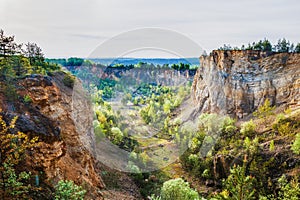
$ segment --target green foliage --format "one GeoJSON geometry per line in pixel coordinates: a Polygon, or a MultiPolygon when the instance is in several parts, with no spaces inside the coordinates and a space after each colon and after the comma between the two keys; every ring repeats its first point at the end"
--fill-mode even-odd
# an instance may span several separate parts
{"type": "Polygon", "coordinates": [[[269,151],[274,151],[275,150],[275,146],[274,141],[273,139],[270,143],[269,147],[269,151]]]}
{"type": "Polygon", "coordinates": [[[300,186],[297,178],[295,178],[290,181],[288,181],[285,175],[282,175],[278,180],[278,186],[279,190],[277,194],[271,194],[266,196],[260,195],[259,199],[262,200],[298,200],[300,197],[300,186]]]}
{"type": "Polygon", "coordinates": [[[86,193],[86,190],[82,189],[82,187],[77,185],[72,181],[66,180],[60,180],[55,187],[55,200],[83,200],[86,193]]]}
{"type": "Polygon", "coordinates": [[[51,64],[45,62],[44,56],[41,48],[34,43],[29,43],[25,44],[25,48],[22,48],[23,44],[16,44],[14,41],[14,36],[5,36],[3,30],[0,30],[0,73],[3,79],[6,80],[17,77],[21,77],[25,75],[36,73],[45,75],[47,72],[51,71],[60,70],[59,66],[51,64]]]}
{"type": "Polygon", "coordinates": [[[180,158],[181,161],[186,170],[187,170],[194,175],[206,179],[212,178],[212,174],[210,170],[213,168],[213,157],[216,151],[218,141],[223,135],[223,138],[229,138],[233,136],[237,129],[235,125],[235,120],[234,120],[227,116],[223,117],[216,114],[202,114],[199,118],[198,126],[198,130],[189,130],[186,132],[182,130],[183,127],[181,128],[179,133],[175,135],[175,141],[180,144],[187,140],[189,149],[185,153],[184,152],[180,158]]]}
{"type": "Polygon", "coordinates": [[[185,182],[183,179],[179,178],[175,179],[172,179],[164,183],[162,188],[161,189],[161,199],[164,200],[196,200],[200,199],[198,193],[194,190],[190,188],[189,183],[185,182]]]}
{"type": "Polygon", "coordinates": [[[20,161],[24,159],[26,151],[32,149],[38,145],[37,140],[39,139],[36,137],[31,139],[25,134],[21,132],[18,132],[14,134],[10,131],[14,130],[17,119],[17,117],[13,118],[9,125],[3,119],[1,114],[0,117],[0,148],[0,185],[2,192],[2,199],[14,199],[27,198],[28,190],[32,187],[26,182],[29,178],[30,173],[24,172],[20,172],[16,170],[18,165],[19,165],[20,161]]]}
{"type": "Polygon", "coordinates": [[[246,151],[247,155],[253,157],[257,152],[259,148],[259,146],[258,137],[254,138],[256,139],[250,140],[247,136],[244,141],[244,148],[246,151]]]}
{"type": "Polygon", "coordinates": [[[281,135],[283,136],[291,134],[293,130],[292,131],[292,127],[290,123],[291,122],[280,122],[276,127],[277,130],[280,136],[281,135]]]}
{"type": "Polygon", "coordinates": [[[266,99],[263,105],[259,106],[258,110],[253,113],[253,115],[259,118],[264,119],[269,116],[274,114],[273,112],[275,108],[275,106],[271,106],[271,103],[269,99],[266,99]]]}
{"type": "Polygon", "coordinates": [[[102,92],[102,98],[105,99],[109,99],[113,97],[114,95],[114,90],[116,86],[117,82],[115,80],[105,79],[100,79],[99,81],[98,79],[98,84],[96,85],[97,89],[98,90],[102,92]]]}
{"type": "Polygon", "coordinates": [[[68,87],[73,88],[75,83],[76,78],[74,78],[76,77],[70,74],[71,73],[66,73],[64,76],[63,80],[62,80],[65,86],[66,85],[68,87]]]}
{"type": "Polygon", "coordinates": [[[246,122],[244,122],[241,126],[241,128],[240,133],[244,136],[248,137],[252,137],[256,132],[256,124],[254,123],[252,119],[250,121],[246,122]]]}
{"type": "Polygon", "coordinates": [[[290,182],[288,182],[286,177],[287,176],[283,175],[278,179],[280,190],[278,194],[278,199],[283,200],[298,200],[300,197],[300,187],[299,183],[297,179],[294,179],[290,182]]]}
{"type": "Polygon", "coordinates": [[[225,190],[219,194],[216,198],[218,199],[239,200],[247,200],[256,199],[255,195],[256,193],[255,184],[256,180],[253,176],[246,175],[246,171],[245,166],[235,166],[230,170],[230,174],[223,184],[224,184],[225,190]]]}
{"type": "Polygon", "coordinates": [[[16,199],[25,199],[29,197],[28,194],[31,188],[31,184],[26,183],[30,177],[31,173],[30,172],[28,173],[24,171],[19,173],[16,172],[13,165],[8,163],[4,163],[3,166],[4,171],[1,175],[2,180],[6,180],[0,182],[0,187],[5,190],[3,190],[3,196],[1,197],[16,199]]]}
{"type": "Polygon", "coordinates": [[[223,135],[230,136],[234,134],[237,130],[237,127],[235,125],[236,121],[233,119],[229,117],[225,117],[222,122],[221,128],[222,134],[223,135]]]}
{"type": "Polygon", "coordinates": [[[298,43],[295,48],[295,53],[300,53],[300,43],[298,43]]]}
{"type": "Polygon", "coordinates": [[[291,45],[290,41],[289,41],[284,38],[283,39],[279,39],[277,45],[275,45],[274,49],[278,52],[282,53],[283,52],[289,52],[294,49],[291,49],[291,45]]]}
{"type": "Polygon", "coordinates": [[[32,101],[31,97],[27,94],[23,97],[24,102],[27,103],[31,103],[32,101]]]}
{"type": "Polygon", "coordinates": [[[180,63],[178,64],[172,64],[171,67],[176,70],[181,71],[189,70],[190,69],[190,65],[188,64],[180,63]]]}
{"type": "Polygon", "coordinates": [[[66,65],[69,66],[81,66],[83,64],[84,60],[85,59],[80,58],[72,57],[70,58],[68,58],[66,65]]]}
{"type": "Polygon", "coordinates": [[[294,142],[293,143],[291,148],[294,153],[296,154],[300,154],[300,134],[299,132],[296,136],[296,138],[294,142]]]}
{"type": "MultiPolygon", "coordinates": [[[[273,123],[272,127],[279,135],[284,136],[290,136],[294,135],[297,130],[298,123],[296,122],[299,120],[294,120],[293,117],[287,117],[283,114],[278,114],[277,117],[276,122],[273,123]]],[[[287,113],[291,111],[286,110],[285,112],[287,113]]]]}
{"type": "Polygon", "coordinates": [[[268,51],[272,51],[272,45],[270,41],[265,38],[263,41],[261,40],[257,43],[253,42],[251,46],[249,43],[247,50],[253,50],[268,51]]]}
{"type": "MultiPolygon", "coordinates": [[[[171,116],[172,111],[179,106],[188,93],[187,89],[183,86],[178,89],[178,93],[176,93],[176,88],[164,86],[146,85],[147,86],[140,87],[136,93],[140,95],[141,98],[145,101],[147,105],[140,110],[140,114],[144,121],[148,124],[152,123],[161,128],[165,124],[163,124],[166,119],[171,116]]],[[[168,129],[165,125],[165,130],[168,129]]]]}
{"type": "Polygon", "coordinates": [[[250,42],[246,48],[245,45],[242,45],[241,48],[236,47],[232,47],[228,44],[224,44],[224,46],[219,48],[219,50],[250,50],[265,51],[269,51],[283,53],[283,52],[287,53],[288,52],[292,52],[299,53],[300,51],[300,44],[299,42],[296,46],[285,38],[281,39],[278,40],[277,44],[273,45],[271,43],[268,39],[264,38],[264,40],[260,40],[259,42],[252,42],[250,45],[250,42]]]}
{"type": "Polygon", "coordinates": [[[111,135],[109,135],[113,138],[111,138],[115,144],[120,144],[120,142],[121,142],[123,138],[123,134],[121,130],[117,127],[112,127],[111,130],[111,135]]]}
{"type": "Polygon", "coordinates": [[[18,99],[18,95],[16,90],[16,86],[12,83],[9,82],[11,81],[7,82],[8,83],[4,84],[4,92],[5,96],[8,101],[13,102],[17,100],[18,99]]]}
{"type": "Polygon", "coordinates": [[[162,200],[160,196],[157,196],[153,194],[150,196],[150,200],[162,200]]]}
{"type": "MultiPolygon", "coordinates": [[[[137,144],[136,140],[128,137],[125,130],[121,131],[121,125],[119,128],[118,125],[119,121],[118,120],[120,117],[118,113],[116,114],[111,107],[107,102],[100,100],[100,106],[97,102],[95,107],[96,119],[97,119],[94,123],[94,129],[97,143],[98,142],[102,140],[102,138],[106,137],[113,143],[119,146],[124,149],[131,151],[137,144]]],[[[93,97],[94,99],[96,98],[97,99],[99,97],[93,97]]]]}

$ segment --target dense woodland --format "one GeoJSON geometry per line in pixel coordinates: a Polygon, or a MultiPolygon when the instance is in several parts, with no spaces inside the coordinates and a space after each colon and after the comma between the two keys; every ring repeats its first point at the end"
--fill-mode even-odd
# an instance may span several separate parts
{"type": "MultiPolygon", "coordinates": [[[[162,85],[151,82],[142,83],[138,80],[130,79],[125,79],[123,73],[115,73],[110,76],[100,77],[94,72],[103,67],[80,58],[58,59],[45,59],[41,49],[36,43],[16,44],[13,36],[5,36],[3,30],[0,30],[0,74],[1,90],[8,100],[14,102],[20,101],[30,104],[32,100],[27,95],[19,96],[15,91],[14,80],[35,74],[47,75],[54,71],[62,70],[63,66],[69,68],[72,73],[66,73],[64,80],[65,85],[73,87],[75,76],[81,78],[84,86],[90,94],[94,107],[95,118],[93,122],[96,142],[101,141],[104,137],[108,138],[111,142],[130,153],[127,169],[131,171],[130,175],[139,188],[141,193],[145,199],[160,200],[221,199],[239,200],[254,199],[268,200],[279,199],[285,200],[289,199],[296,200],[300,198],[299,171],[300,137],[300,114],[287,108],[283,111],[279,111],[267,101],[253,113],[252,119],[241,122],[231,117],[204,113],[200,115],[196,121],[197,130],[191,130],[177,117],[178,109],[189,96],[192,83],[188,80],[181,86],[162,85]],[[177,161],[162,169],[152,172],[143,172],[142,168],[159,164],[150,159],[148,154],[153,150],[142,150],[148,143],[135,136],[131,129],[137,121],[144,126],[154,126],[157,131],[154,142],[158,147],[170,145],[174,145],[181,150],[181,156],[177,161]],[[228,167],[229,172],[216,170],[222,162],[232,163],[228,167]],[[296,162],[288,163],[282,157],[288,157],[296,162]],[[114,110],[115,103],[123,109],[114,110]]],[[[1,148],[0,165],[0,177],[1,199],[39,199],[41,188],[38,178],[34,178],[30,171],[20,171],[18,167],[24,158],[26,152],[38,145],[38,138],[29,136],[21,132],[15,133],[14,128],[18,118],[6,123],[0,114],[0,144],[1,148]]],[[[83,186],[78,186],[71,181],[61,180],[55,186],[53,192],[53,199],[83,199],[86,192],[83,186]]],[[[300,44],[294,45],[285,39],[279,40],[277,45],[272,45],[267,39],[239,49],[300,53],[300,44]]],[[[119,188],[118,178],[109,170],[101,173],[108,188],[119,188]]],[[[143,63],[138,66],[106,66],[106,68],[122,69],[130,72],[134,68],[151,68],[154,76],[157,66],[143,63]]],[[[188,65],[179,63],[165,68],[181,72],[193,69],[188,65]]],[[[222,50],[233,49],[229,45],[225,45],[222,50]]],[[[142,131],[138,134],[146,136],[148,130],[142,131]]],[[[162,162],[168,159],[165,155],[161,154],[162,162]]],[[[102,71],[104,75],[109,72],[102,71]]]]}

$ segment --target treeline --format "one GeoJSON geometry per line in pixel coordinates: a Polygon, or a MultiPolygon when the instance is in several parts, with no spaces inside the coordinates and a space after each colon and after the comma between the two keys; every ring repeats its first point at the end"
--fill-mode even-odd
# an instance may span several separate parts
{"type": "Polygon", "coordinates": [[[45,60],[44,55],[41,48],[35,43],[29,42],[25,44],[16,44],[14,36],[6,36],[1,28],[0,33],[0,78],[4,80],[8,79],[9,77],[13,77],[36,73],[39,74],[46,74],[47,71],[52,71],[60,69],[58,65],[46,63],[45,60]]]}
{"type": "Polygon", "coordinates": [[[80,66],[84,64],[89,64],[88,62],[81,58],[73,57],[67,59],[63,58],[55,59],[51,59],[47,58],[46,61],[47,62],[55,64],[58,64],[62,66],[80,66]]]}
{"type": "Polygon", "coordinates": [[[57,64],[71,69],[72,71],[72,67],[87,66],[95,66],[110,69],[129,70],[135,68],[140,68],[161,69],[169,69],[171,68],[178,71],[192,70],[196,70],[199,66],[192,65],[185,63],[180,62],[180,63],[171,65],[167,64],[159,65],[155,65],[152,63],[139,62],[139,63],[134,65],[132,64],[124,65],[126,64],[117,64],[113,63],[107,66],[98,63],[94,63],[89,60],[86,60],[82,58],[72,57],[70,58],[65,59],[67,58],[52,59],[46,58],[45,61],[49,63],[57,64]]]}
{"type": "Polygon", "coordinates": [[[300,43],[299,43],[296,45],[292,43],[288,40],[284,38],[278,40],[277,44],[272,44],[269,40],[265,38],[264,40],[260,40],[259,42],[253,42],[251,45],[249,42],[248,46],[243,45],[239,48],[240,47],[232,47],[228,44],[229,45],[224,44],[222,48],[221,46],[218,50],[253,50],[266,51],[282,53],[285,52],[296,53],[300,53],[300,43]]]}

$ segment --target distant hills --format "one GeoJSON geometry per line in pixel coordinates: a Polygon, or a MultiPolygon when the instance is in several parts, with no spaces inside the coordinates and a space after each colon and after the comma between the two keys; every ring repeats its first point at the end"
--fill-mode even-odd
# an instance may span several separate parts
{"type": "Polygon", "coordinates": [[[182,63],[186,64],[195,65],[199,65],[199,58],[92,58],[88,60],[90,60],[96,63],[102,64],[105,65],[113,65],[117,64],[130,65],[135,65],[142,62],[142,63],[146,63],[150,64],[159,65],[169,64],[169,65],[182,63]]]}

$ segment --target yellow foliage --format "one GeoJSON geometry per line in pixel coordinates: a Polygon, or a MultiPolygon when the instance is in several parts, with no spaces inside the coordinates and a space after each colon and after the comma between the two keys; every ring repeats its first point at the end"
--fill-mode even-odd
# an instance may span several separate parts
{"type": "MultiPolygon", "coordinates": [[[[31,139],[25,134],[21,132],[17,132],[16,134],[9,133],[11,129],[14,129],[17,119],[17,117],[14,117],[8,125],[5,121],[4,121],[2,116],[0,115],[0,136],[1,158],[1,164],[0,168],[3,168],[2,164],[5,163],[9,163],[13,165],[15,165],[19,163],[26,150],[36,147],[38,145],[37,140],[38,142],[38,137],[35,137],[31,139]]],[[[1,113],[1,108],[0,111],[1,113]]]]}

